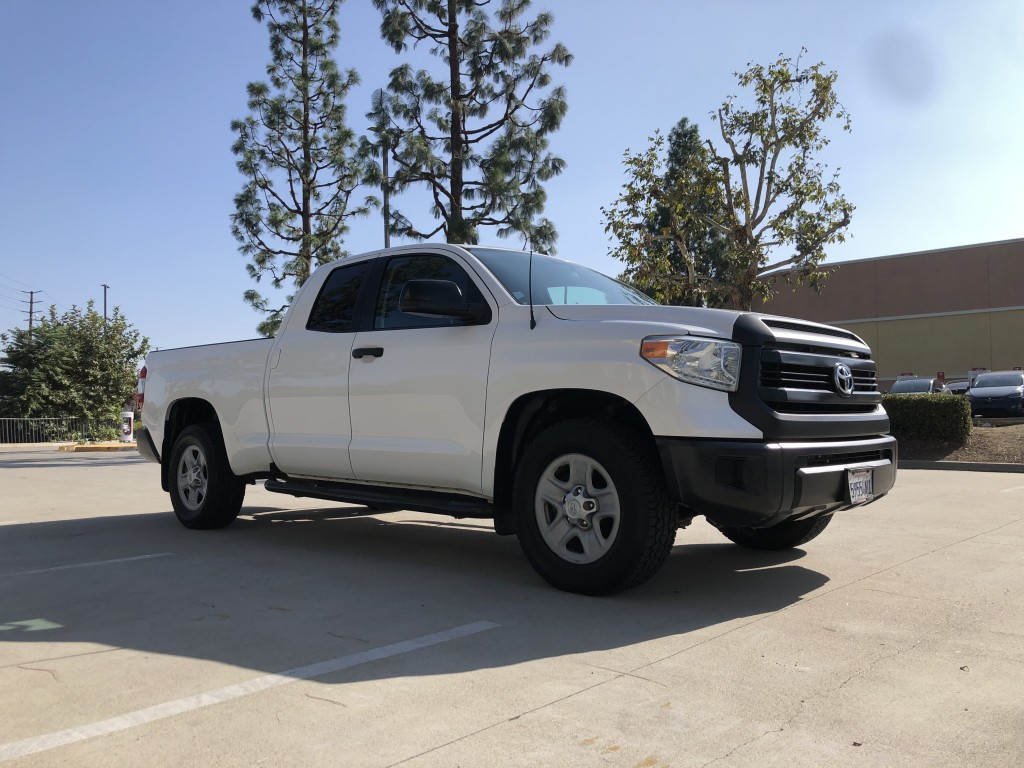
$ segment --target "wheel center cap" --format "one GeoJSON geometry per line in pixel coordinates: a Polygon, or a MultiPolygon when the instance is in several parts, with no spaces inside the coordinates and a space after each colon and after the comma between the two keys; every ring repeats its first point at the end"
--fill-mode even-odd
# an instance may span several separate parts
{"type": "Polygon", "coordinates": [[[563,509],[568,519],[575,523],[585,525],[589,524],[589,518],[598,508],[598,502],[585,493],[585,489],[578,486],[568,493],[563,500],[563,509]]]}

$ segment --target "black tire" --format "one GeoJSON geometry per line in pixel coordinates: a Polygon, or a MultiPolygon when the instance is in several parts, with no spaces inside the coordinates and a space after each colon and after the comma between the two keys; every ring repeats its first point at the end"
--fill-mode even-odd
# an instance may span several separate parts
{"type": "Polygon", "coordinates": [[[818,536],[828,525],[832,518],[831,514],[803,520],[783,522],[771,527],[760,529],[716,526],[727,538],[738,545],[753,549],[775,551],[790,549],[806,543],[818,536]]]}
{"type": "Polygon", "coordinates": [[[245,493],[245,482],[232,473],[218,429],[213,425],[192,425],[183,430],[176,439],[171,455],[169,490],[173,508],[178,519],[185,527],[192,529],[214,529],[229,525],[238,515],[245,493]]]}
{"type": "Polygon", "coordinates": [[[520,545],[528,561],[545,580],[561,590],[591,595],[603,595],[637,586],[655,574],[666,559],[674,541],[677,520],[675,507],[668,495],[661,472],[661,464],[651,439],[624,424],[584,418],[557,423],[540,432],[525,448],[514,480],[513,503],[520,545]],[[549,497],[561,497],[557,505],[542,498],[547,487],[549,497]]]}

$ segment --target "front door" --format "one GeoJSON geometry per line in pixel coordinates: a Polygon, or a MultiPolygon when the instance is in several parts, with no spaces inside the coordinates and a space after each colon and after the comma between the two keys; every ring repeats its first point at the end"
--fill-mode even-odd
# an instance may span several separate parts
{"type": "Polygon", "coordinates": [[[374,313],[373,329],[355,334],[349,378],[349,395],[352,415],[350,457],[355,478],[368,482],[397,482],[424,487],[478,493],[481,489],[482,448],[490,347],[497,323],[489,291],[476,282],[467,266],[449,255],[419,254],[390,257],[384,268],[374,313]],[[469,301],[485,301],[491,309],[486,320],[475,324],[452,318],[437,318],[403,314],[398,307],[402,287],[410,279],[441,279],[454,281],[469,301]]]}

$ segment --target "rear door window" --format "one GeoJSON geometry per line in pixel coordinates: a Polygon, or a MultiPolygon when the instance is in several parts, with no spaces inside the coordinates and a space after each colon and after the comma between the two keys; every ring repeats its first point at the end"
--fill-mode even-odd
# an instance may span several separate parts
{"type": "Polygon", "coordinates": [[[335,333],[356,331],[357,307],[361,289],[371,264],[368,260],[351,265],[339,267],[331,272],[324,284],[312,308],[306,328],[312,331],[335,333]]]}

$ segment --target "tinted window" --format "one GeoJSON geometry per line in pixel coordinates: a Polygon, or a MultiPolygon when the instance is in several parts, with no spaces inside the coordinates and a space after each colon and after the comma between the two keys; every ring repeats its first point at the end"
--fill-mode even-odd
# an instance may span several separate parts
{"type": "Polygon", "coordinates": [[[437,255],[416,255],[391,258],[388,262],[382,278],[380,293],[375,312],[374,329],[387,329],[464,325],[465,321],[458,319],[405,314],[398,309],[402,291],[407,281],[417,279],[428,279],[447,280],[455,283],[461,291],[464,299],[471,303],[484,302],[483,296],[464,269],[449,258],[437,255]]]}
{"type": "Polygon", "coordinates": [[[1002,387],[1015,387],[1024,385],[1024,375],[1017,373],[1011,374],[982,374],[974,381],[973,388],[1002,387]]]}
{"type": "Polygon", "coordinates": [[[926,393],[930,392],[931,386],[931,381],[926,379],[919,379],[917,380],[904,380],[895,382],[890,391],[890,394],[907,393],[926,393]]]}
{"type": "Polygon", "coordinates": [[[361,262],[349,266],[339,267],[331,272],[315,302],[306,326],[308,330],[324,332],[350,332],[355,330],[356,304],[363,281],[370,267],[370,262],[361,262]]]}

